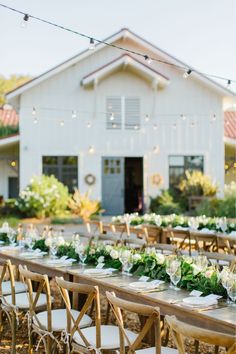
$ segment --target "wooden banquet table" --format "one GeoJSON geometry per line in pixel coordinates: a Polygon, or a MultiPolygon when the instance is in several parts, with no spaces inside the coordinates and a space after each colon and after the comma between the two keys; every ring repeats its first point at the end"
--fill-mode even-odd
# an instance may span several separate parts
{"type": "MultiPolygon", "coordinates": [[[[168,288],[167,284],[161,285],[162,291],[148,292],[139,292],[129,286],[129,283],[139,280],[134,276],[129,276],[123,275],[119,272],[114,272],[111,276],[101,278],[83,274],[83,269],[80,265],[76,265],[61,267],[52,266],[46,263],[49,257],[31,259],[33,260],[26,259],[21,256],[22,251],[18,249],[14,250],[7,249],[4,250],[0,248],[0,260],[10,259],[13,264],[18,265],[20,264],[25,265],[31,270],[39,273],[46,274],[51,277],[58,276],[62,276],[68,280],[98,286],[103,295],[106,291],[114,291],[120,297],[124,299],[150,305],[159,307],[162,315],[176,315],[176,317],[188,323],[212,330],[236,335],[236,307],[222,303],[211,309],[202,311],[183,306],[182,299],[188,296],[189,292],[185,290],[176,291],[168,288]]],[[[73,301],[74,305],[78,302],[74,297],[73,301]]],[[[89,265],[85,268],[91,268],[89,265]]]]}

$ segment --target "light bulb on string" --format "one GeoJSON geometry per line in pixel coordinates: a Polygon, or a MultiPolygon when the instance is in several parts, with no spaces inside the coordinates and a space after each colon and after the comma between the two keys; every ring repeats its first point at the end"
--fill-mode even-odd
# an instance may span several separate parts
{"type": "Polygon", "coordinates": [[[114,114],[115,113],[111,113],[110,115],[110,119],[109,117],[110,121],[113,121],[115,119],[114,114]]]}
{"type": "Polygon", "coordinates": [[[89,46],[89,50],[94,50],[95,49],[95,45],[94,40],[93,38],[90,38],[89,46]]]}
{"type": "Polygon", "coordinates": [[[181,114],[180,117],[184,122],[186,120],[186,116],[183,114],[181,114]]]}
{"type": "Polygon", "coordinates": [[[25,14],[22,21],[21,22],[21,26],[20,24],[21,28],[26,28],[29,20],[29,15],[27,14],[25,14]]]}
{"type": "Polygon", "coordinates": [[[38,122],[38,120],[36,116],[33,121],[34,124],[37,124],[38,122]]]}
{"type": "Polygon", "coordinates": [[[144,56],[146,62],[150,65],[152,63],[152,59],[147,55],[144,56]]]}
{"type": "Polygon", "coordinates": [[[188,69],[188,70],[184,72],[183,77],[183,78],[187,79],[190,75],[192,72],[192,70],[188,69]]]}
{"type": "Polygon", "coordinates": [[[154,146],[153,149],[153,153],[158,154],[160,150],[159,146],[154,146]]]}
{"type": "Polygon", "coordinates": [[[231,80],[227,80],[227,88],[229,89],[231,84],[231,80]]]}
{"type": "Polygon", "coordinates": [[[117,128],[117,124],[116,123],[112,123],[112,128],[115,129],[117,128]]]}
{"type": "Polygon", "coordinates": [[[94,146],[89,146],[88,152],[91,154],[92,154],[96,151],[95,150],[94,146]]]}
{"type": "Polygon", "coordinates": [[[139,128],[139,126],[138,125],[134,125],[134,130],[138,130],[139,128]]]}
{"type": "Polygon", "coordinates": [[[175,131],[177,128],[177,124],[175,123],[173,123],[172,127],[175,131]]]}
{"type": "Polygon", "coordinates": [[[77,116],[77,114],[76,110],[72,110],[72,112],[71,116],[74,120],[77,116]]]}
{"type": "Polygon", "coordinates": [[[211,121],[214,122],[216,121],[216,114],[213,114],[211,118],[211,121]]]}
{"type": "Polygon", "coordinates": [[[92,125],[91,122],[88,122],[87,124],[87,128],[91,128],[92,125]]]}
{"type": "Polygon", "coordinates": [[[63,127],[64,127],[65,123],[62,119],[60,122],[60,126],[63,127]]]}
{"type": "Polygon", "coordinates": [[[195,122],[191,122],[190,127],[193,128],[195,127],[195,122]]]}
{"type": "Polygon", "coordinates": [[[157,130],[158,128],[157,124],[154,124],[153,127],[154,130],[157,130]]]}
{"type": "Polygon", "coordinates": [[[36,114],[36,108],[34,106],[32,110],[32,115],[35,116],[36,114]]]}
{"type": "Polygon", "coordinates": [[[148,122],[150,118],[148,114],[146,114],[145,117],[145,121],[148,122]]]}

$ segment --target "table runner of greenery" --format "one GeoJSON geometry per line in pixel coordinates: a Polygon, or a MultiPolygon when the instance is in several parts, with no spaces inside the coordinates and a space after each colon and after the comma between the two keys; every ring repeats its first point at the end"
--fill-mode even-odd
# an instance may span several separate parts
{"type": "Polygon", "coordinates": [[[173,214],[165,216],[162,216],[154,213],[150,214],[145,214],[141,216],[137,213],[133,213],[131,214],[126,214],[112,217],[112,222],[118,224],[128,224],[132,226],[147,225],[152,225],[160,227],[181,227],[188,228],[194,230],[200,230],[204,229],[213,230],[217,232],[224,232],[229,233],[236,230],[236,223],[228,221],[226,218],[214,218],[206,217],[205,215],[196,217],[188,217],[180,215],[173,214]]]}
{"type": "MultiPolygon", "coordinates": [[[[67,256],[80,262],[80,253],[83,252],[86,256],[85,263],[89,265],[95,265],[103,263],[105,267],[111,267],[121,271],[122,263],[125,259],[132,263],[131,273],[138,276],[147,276],[153,279],[160,279],[169,282],[170,278],[166,270],[168,260],[174,255],[166,255],[156,252],[155,248],[149,247],[142,251],[138,251],[126,246],[115,246],[107,245],[97,242],[93,242],[87,246],[77,241],[67,243],[62,243],[58,246],[57,253],[57,257],[67,256]]],[[[181,264],[181,279],[178,285],[181,288],[189,290],[199,290],[205,295],[213,293],[227,298],[227,293],[222,284],[222,278],[225,274],[226,268],[220,270],[214,265],[209,264],[202,266],[200,256],[196,257],[182,256],[176,256],[176,258],[181,264]]],[[[51,239],[43,239],[35,241],[33,249],[39,248],[44,251],[50,251],[51,239]]]]}

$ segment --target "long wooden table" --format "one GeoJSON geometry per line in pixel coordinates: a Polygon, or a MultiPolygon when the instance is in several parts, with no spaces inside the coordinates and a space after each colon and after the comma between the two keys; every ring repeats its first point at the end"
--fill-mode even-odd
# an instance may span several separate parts
{"type": "Polygon", "coordinates": [[[0,250],[0,260],[10,259],[13,264],[18,265],[20,264],[25,265],[31,270],[39,273],[46,274],[51,277],[58,276],[62,276],[68,280],[94,285],[97,285],[103,294],[107,291],[113,291],[119,296],[127,300],[134,301],[141,303],[159,307],[162,315],[176,315],[176,317],[187,322],[198,326],[216,331],[232,334],[236,335],[236,307],[223,304],[214,309],[201,311],[193,310],[182,305],[182,299],[190,294],[184,290],[176,291],[168,288],[160,292],[146,293],[138,293],[136,290],[129,287],[129,283],[136,281],[138,278],[125,276],[118,272],[115,276],[100,278],[93,277],[83,274],[83,270],[80,265],[75,265],[68,267],[53,267],[45,262],[47,258],[40,258],[31,260],[21,257],[22,250],[0,250]]]}

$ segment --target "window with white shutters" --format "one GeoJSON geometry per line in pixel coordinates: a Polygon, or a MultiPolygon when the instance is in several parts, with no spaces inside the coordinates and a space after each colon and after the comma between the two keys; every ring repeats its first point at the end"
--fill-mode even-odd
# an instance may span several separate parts
{"type": "Polygon", "coordinates": [[[107,108],[106,106],[107,116],[106,125],[107,129],[121,129],[122,127],[122,110],[121,97],[107,97],[107,103],[106,101],[107,108]]]}
{"type": "Polygon", "coordinates": [[[137,98],[127,97],[129,98],[125,98],[125,129],[138,129],[140,125],[140,100],[141,99],[137,98]]]}
{"type": "Polygon", "coordinates": [[[107,117],[106,121],[106,125],[107,129],[140,129],[140,99],[136,97],[127,97],[121,96],[123,97],[107,97],[106,106],[107,117]]]}

